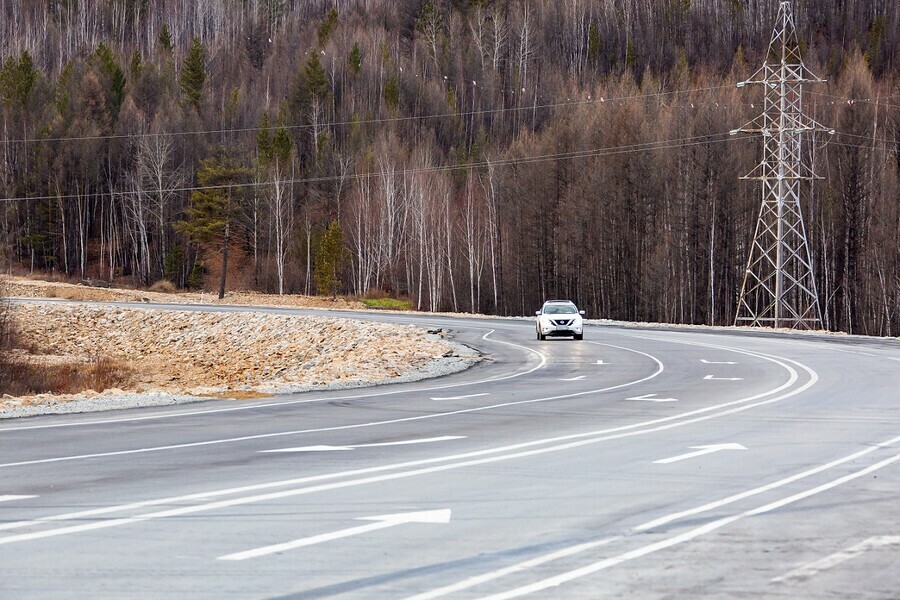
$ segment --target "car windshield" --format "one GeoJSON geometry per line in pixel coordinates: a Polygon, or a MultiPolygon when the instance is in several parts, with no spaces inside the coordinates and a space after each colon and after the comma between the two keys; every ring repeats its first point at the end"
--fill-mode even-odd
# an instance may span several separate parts
{"type": "Polygon", "coordinates": [[[548,305],[544,307],[544,314],[576,314],[577,310],[575,306],[571,305],[548,305]]]}

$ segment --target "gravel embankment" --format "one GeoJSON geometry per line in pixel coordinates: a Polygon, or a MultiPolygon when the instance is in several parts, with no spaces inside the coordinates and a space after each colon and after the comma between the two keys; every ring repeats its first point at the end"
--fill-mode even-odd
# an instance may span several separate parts
{"type": "Polygon", "coordinates": [[[211,313],[57,304],[23,304],[12,307],[19,336],[48,355],[34,360],[63,359],[79,363],[104,355],[120,361],[135,372],[134,390],[89,391],[73,396],[40,395],[28,398],[4,397],[0,402],[0,418],[62,412],[79,412],[192,401],[214,396],[285,393],[313,389],[333,389],[421,379],[463,370],[480,359],[475,351],[415,327],[326,317],[285,316],[249,312],[231,313],[211,313]]]}

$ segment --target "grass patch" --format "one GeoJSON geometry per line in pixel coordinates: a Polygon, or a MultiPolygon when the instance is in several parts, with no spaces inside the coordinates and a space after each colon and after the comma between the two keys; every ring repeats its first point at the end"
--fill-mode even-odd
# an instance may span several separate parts
{"type": "Polygon", "coordinates": [[[396,310],[413,310],[412,301],[393,298],[368,298],[366,299],[362,299],[363,304],[368,308],[373,309],[396,310]]]}
{"type": "Polygon", "coordinates": [[[108,357],[97,357],[85,363],[70,362],[59,364],[42,364],[39,356],[9,358],[0,365],[0,394],[8,394],[14,396],[27,396],[45,393],[60,394],[74,394],[89,390],[101,392],[113,388],[125,389],[131,386],[134,374],[130,367],[108,357]]]}

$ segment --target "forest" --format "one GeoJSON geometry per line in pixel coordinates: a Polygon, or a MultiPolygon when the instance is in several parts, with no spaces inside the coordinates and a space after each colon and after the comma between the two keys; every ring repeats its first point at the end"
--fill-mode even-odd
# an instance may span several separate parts
{"type": "MultiPolygon", "coordinates": [[[[758,182],[741,180],[762,158],[760,139],[730,134],[762,111],[762,89],[736,86],[764,63],[778,0],[0,0],[0,250],[3,271],[145,287],[166,279],[179,288],[252,289],[273,293],[401,297],[420,310],[528,315],[549,298],[571,298],[593,318],[717,325],[732,325],[762,196],[758,182]]],[[[804,111],[836,133],[804,137],[803,155],[819,177],[803,187],[803,211],[826,329],[869,335],[900,336],[900,8],[895,0],[796,0],[793,5],[805,66],[825,81],[804,87],[804,111]]]]}

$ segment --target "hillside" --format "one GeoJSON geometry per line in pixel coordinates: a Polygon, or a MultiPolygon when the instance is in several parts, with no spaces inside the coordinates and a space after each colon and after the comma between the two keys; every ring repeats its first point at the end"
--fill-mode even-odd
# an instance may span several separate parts
{"type": "MultiPolygon", "coordinates": [[[[528,315],[546,297],[570,297],[595,317],[703,324],[732,324],[760,198],[758,186],[738,180],[760,161],[760,142],[727,134],[761,112],[761,90],[734,88],[762,64],[778,4],[775,0],[558,1],[520,0],[93,0],[49,2],[0,1],[0,186],[4,269],[147,286],[162,278],[191,289],[250,288],[265,292],[407,296],[421,309],[528,315]]],[[[900,11],[894,1],[795,2],[800,44],[809,68],[828,82],[806,87],[805,110],[838,133],[803,148],[822,180],[815,182],[804,208],[822,305],[830,329],[893,336],[900,330],[900,157],[898,153],[900,11]]]]}

